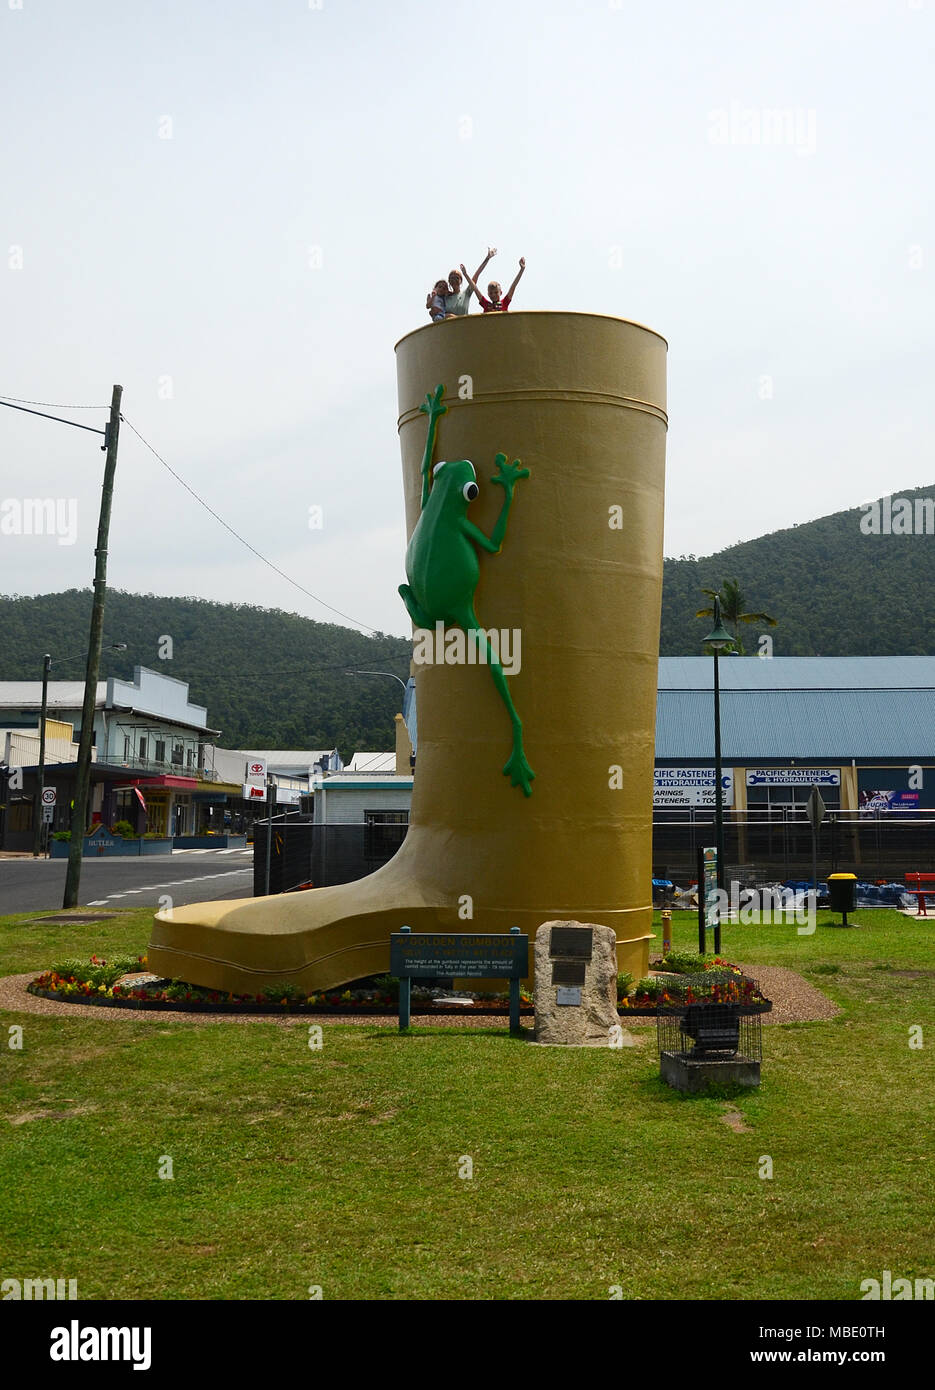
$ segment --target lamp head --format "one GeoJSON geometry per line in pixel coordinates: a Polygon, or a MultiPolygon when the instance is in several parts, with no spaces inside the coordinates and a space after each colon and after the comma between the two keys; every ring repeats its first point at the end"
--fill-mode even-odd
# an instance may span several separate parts
{"type": "Polygon", "coordinates": [[[714,596],[714,628],[703,640],[704,645],[711,647],[716,651],[733,644],[734,638],[724,626],[721,617],[720,597],[714,596]]]}

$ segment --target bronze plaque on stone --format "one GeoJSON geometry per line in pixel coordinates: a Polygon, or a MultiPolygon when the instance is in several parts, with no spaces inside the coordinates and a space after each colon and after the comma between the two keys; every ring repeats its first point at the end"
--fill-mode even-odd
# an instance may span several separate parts
{"type": "Polygon", "coordinates": [[[564,959],[552,961],[552,984],[566,986],[583,986],[585,982],[586,962],[564,959]]]}
{"type": "Polygon", "coordinates": [[[550,934],[549,954],[553,957],[557,956],[581,960],[591,960],[593,951],[593,933],[591,927],[553,927],[550,934]]]}

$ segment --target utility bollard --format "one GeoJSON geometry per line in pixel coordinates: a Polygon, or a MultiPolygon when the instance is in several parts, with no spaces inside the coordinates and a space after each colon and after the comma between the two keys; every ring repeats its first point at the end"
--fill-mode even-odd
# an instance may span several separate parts
{"type": "MultiPolygon", "coordinates": [[[[511,978],[509,982],[509,1026],[511,1034],[518,1034],[520,1030],[520,980],[511,978]]],[[[520,935],[520,929],[517,925],[510,929],[511,934],[520,935]]]]}

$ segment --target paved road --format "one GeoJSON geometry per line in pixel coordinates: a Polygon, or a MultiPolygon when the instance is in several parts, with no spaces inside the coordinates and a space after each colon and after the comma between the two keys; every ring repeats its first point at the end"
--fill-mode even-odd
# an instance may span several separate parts
{"type": "MultiPolygon", "coordinates": [[[[120,907],[166,906],[159,898],[171,897],[174,906],[203,901],[253,896],[253,850],[241,850],[177,851],[170,855],[138,858],[88,859],[83,860],[79,897],[81,906],[120,907]]],[[[0,859],[0,914],[61,908],[67,860],[0,859]]]]}

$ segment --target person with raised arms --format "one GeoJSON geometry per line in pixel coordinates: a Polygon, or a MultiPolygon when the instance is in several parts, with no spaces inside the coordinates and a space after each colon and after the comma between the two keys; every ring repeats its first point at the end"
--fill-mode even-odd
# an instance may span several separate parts
{"type": "Polygon", "coordinates": [[[491,282],[488,286],[489,299],[484,297],[479,290],[476,283],[477,276],[472,278],[467,273],[462,263],[461,269],[465,275],[471,290],[475,293],[484,313],[508,311],[518,284],[525,269],[525,257],[519,257],[519,270],[511,285],[507,294],[503,297],[499,282],[491,282]]]}
{"type": "MultiPolygon", "coordinates": [[[[488,247],[486,256],[478,267],[469,287],[462,288],[462,275],[456,270],[450,271],[448,279],[449,291],[445,297],[445,319],[468,315],[471,294],[477,291],[474,283],[483,272],[490,260],[498,253],[496,247],[488,247]]],[[[432,300],[441,282],[439,281],[435,288],[426,297],[426,308],[435,321],[432,300]]],[[[471,280],[462,264],[461,269],[467,279],[471,280]]]]}

